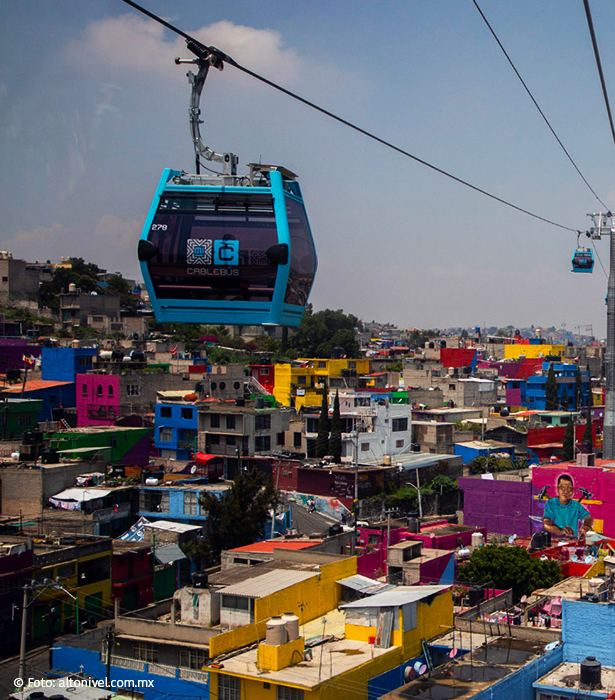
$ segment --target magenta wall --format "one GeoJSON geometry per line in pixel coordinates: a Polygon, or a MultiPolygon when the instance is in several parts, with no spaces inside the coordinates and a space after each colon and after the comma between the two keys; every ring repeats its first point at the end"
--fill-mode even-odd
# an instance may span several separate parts
{"type": "Polygon", "coordinates": [[[114,425],[116,420],[119,416],[120,399],[119,394],[119,375],[85,374],[76,376],[76,395],[77,423],[78,427],[84,427],[98,425],[114,425]]]}
{"type": "Polygon", "coordinates": [[[464,491],[464,525],[475,527],[485,527],[489,533],[499,533],[507,535],[529,536],[539,528],[538,524],[534,527],[529,515],[537,516],[542,514],[534,496],[539,490],[530,481],[522,482],[502,481],[463,477],[458,479],[458,487],[464,491]]]}

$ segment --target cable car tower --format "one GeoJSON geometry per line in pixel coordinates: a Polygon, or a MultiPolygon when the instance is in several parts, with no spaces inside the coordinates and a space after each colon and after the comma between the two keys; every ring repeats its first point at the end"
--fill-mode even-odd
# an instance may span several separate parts
{"type": "Polygon", "coordinates": [[[587,235],[593,240],[599,240],[603,237],[610,237],[610,259],[607,295],[607,341],[605,357],[605,408],[603,430],[603,459],[615,459],[615,229],[613,225],[613,215],[610,211],[605,214],[601,213],[588,214],[594,223],[587,235]]]}
{"type": "Polygon", "coordinates": [[[145,284],[158,322],[237,325],[298,326],[304,313],[317,265],[316,253],[299,184],[293,172],[281,166],[249,164],[249,173],[243,177],[237,174],[238,157],[232,153],[218,153],[205,144],[200,133],[201,115],[200,98],[210,66],[222,70],[228,57],[217,49],[187,38],[186,45],[196,58],[175,60],[177,64],[188,63],[198,66],[198,73],[188,72],[188,80],[192,87],[189,112],[190,128],[195,154],[196,175],[166,168],[163,172],[139,240],[138,255],[145,284]],[[223,172],[201,173],[202,159],[222,164],[223,172]]]}

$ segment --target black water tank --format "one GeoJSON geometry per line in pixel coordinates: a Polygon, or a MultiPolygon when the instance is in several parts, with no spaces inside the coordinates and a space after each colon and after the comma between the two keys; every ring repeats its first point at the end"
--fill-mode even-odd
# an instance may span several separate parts
{"type": "Polygon", "coordinates": [[[601,686],[601,663],[596,660],[594,656],[588,656],[580,665],[580,683],[591,688],[601,686]]]}
{"type": "Polygon", "coordinates": [[[333,536],[341,534],[343,531],[343,527],[341,524],[337,523],[335,524],[330,526],[329,529],[329,536],[333,536]]]}
{"type": "Polygon", "coordinates": [[[245,406],[245,398],[236,398],[235,401],[235,405],[238,406],[245,406]]]}
{"type": "Polygon", "coordinates": [[[118,350],[116,349],[112,351],[111,358],[114,361],[122,361],[124,357],[124,350],[118,350]]]}
{"type": "Polygon", "coordinates": [[[194,588],[206,588],[208,584],[208,574],[204,572],[196,572],[192,574],[192,582],[194,588]]]}
{"type": "Polygon", "coordinates": [[[475,586],[469,589],[468,596],[469,606],[474,607],[484,600],[485,596],[484,588],[480,586],[475,586]]]}

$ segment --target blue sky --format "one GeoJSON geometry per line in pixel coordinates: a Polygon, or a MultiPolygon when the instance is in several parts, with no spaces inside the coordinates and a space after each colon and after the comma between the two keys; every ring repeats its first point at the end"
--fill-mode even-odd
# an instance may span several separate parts
{"type": "MultiPolygon", "coordinates": [[[[491,325],[592,327],[595,335],[604,336],[606,278],[598,261],[593,275],[572,275],[569,267],[577,236],[517,212],[453,182],[228,67],[221,73],[211,72],[202,98],[204,140],[215,150],[237,152],[241,166],[256,160],[284,165],[299,175],[319,255],[319,269],[311,298],[315,308],[341,308],[362,318],[411,327],[491,325]]],[[[207,44],[216,45],[244,65],[429,162],[525,209],[577,230],[590,226],[586,214],[602,208],[560,150],[470,0],[285,1],[207,3],[196,0],[143,0],[146,7],[207,44]]],[[[162,168],[194,169],[187,115],[189,93],[185,66],[175,66],[174,56],[189,56],[181,40],[117,0],[0,0],[0,212],[0,248],[31,261],[76,255],[128,276],[139,276],[135,245],[162,168]]],[[[615,210],[615,154],[581,0],[481,0],[480,5],[570,154],[603,201],[615,210]]],[[[615,101],[615,58],[609,31],[615,20],[615,5],[607,0],[590,0],[608,88],[615,101]]],[[[608,241],[595,243],[604,266],[608,264],[608,241]]]]}

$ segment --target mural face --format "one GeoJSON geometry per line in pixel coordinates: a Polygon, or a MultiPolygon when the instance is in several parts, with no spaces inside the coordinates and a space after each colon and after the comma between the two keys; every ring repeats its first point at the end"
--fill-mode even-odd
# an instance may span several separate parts
{"type": "Polygon", "coordinates": [[[555,486],[556,496],[548,500],[546,504],[542,523],[545,530],[555,537],[572,538],[584,537],[587,531],[591,530],[594,525],[594,520],[589,511],[581,502],[586,494],[580,491],[574,499],[576,490],[572,476],[564,472],[558,476],[555,486]]]}

